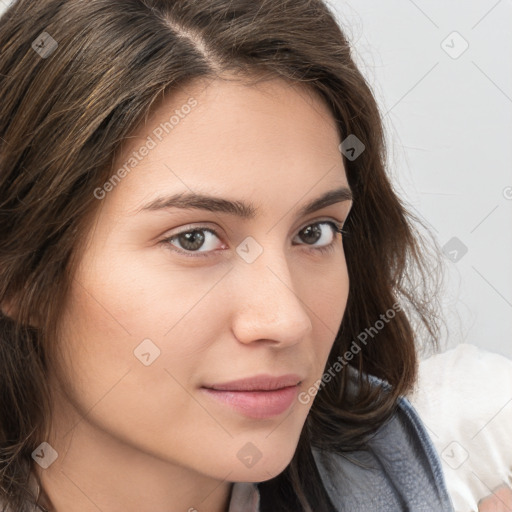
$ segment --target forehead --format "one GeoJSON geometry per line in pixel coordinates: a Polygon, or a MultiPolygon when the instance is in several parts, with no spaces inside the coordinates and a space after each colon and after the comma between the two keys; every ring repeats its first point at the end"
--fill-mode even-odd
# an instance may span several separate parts
{"type": "Polygon", "coordinates": [[[281,79],[274,79],[252,84],[231,78],[197,81],[164,97],[129,140],[112,167],[113,174],[124,167],[123,178],[109,196],[131,195],[134,208],[158,192],[187,191],[233,196],[233,191],[247,198],[262,193],[265,199],[282,200],[283,191],[298,199],[322,179],[325,183],[321,190],[347,183],[341,154],[338,149],[339,139],[337,126],[331,113],[322,99],[307,88],[281,79]]]}

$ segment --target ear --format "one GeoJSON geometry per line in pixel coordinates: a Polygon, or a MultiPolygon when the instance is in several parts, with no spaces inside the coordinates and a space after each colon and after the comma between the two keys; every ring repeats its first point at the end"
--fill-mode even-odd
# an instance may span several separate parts
{"type": "MultiPolygon", "coordinates": [[[[19,309],[14,300],[6,299],[0,305],[0,310],[4,316],[9,318],[14,321],[19,321],[19,309]]],[[[38,327],[39,325],[35,318],[31,314],[29,325],[32,327],[38,327]]]]}
{"type": "Polygon", "coordinates": [[[5,300],[4,302],[0,303],[0,310],[4,316],[6,316],[14,319],[15,315],[16,317],[16,312],[14,307],[11,301],[5,300]]]}

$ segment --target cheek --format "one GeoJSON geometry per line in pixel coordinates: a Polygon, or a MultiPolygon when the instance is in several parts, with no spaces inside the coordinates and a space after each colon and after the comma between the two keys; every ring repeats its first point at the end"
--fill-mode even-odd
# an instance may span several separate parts
{"type": "MultiPolygon", "coordinates": [[[[191,268],[184,265],[173,264],[163,248],[153,247],[147,250],[133,251],[121,249],[107,257],[97,258],[88,266],[81,277],[101,307],[92,313],[100,317],[119,332],[129,333],[134,339],[156,336],[162,338],[170,334],[180,323],[187,323],[189,316],[208,296],[213,285],[220,279],[227,269],[220,266],[205,268],[191,268]],[[108,270],[96,262],[101,260],[115,262],[108,270]]],[[[207,320],[215,317],[216,309],[212,307],[210,314],[203,308],[201,315],[207,320]]]]}
{"type": "MultiPolygon", "coordinates": [[[[143,290],[139,293],[127,292],[143,285],[143,279],[139,282],[132,273],[129,283],[111,272],[106,279],[88,280],[83,273],[79,278],[83,283],[75,284],[62,321],[59,340],[65,358],[60,362],[66,400],[81,417],[87,416],[89,422],[127,443],[147,452],[165,452],[168,457],[179,456],[186,446],[197,445],[204,434],[199,427],[208,418],[198,402],[191,400],[188,391],[204,358],[199,340],[205,340],[205,335],[195,331],[194,325],[205,325],[192,321],[194,310],[187,317],[186,299],[172,304],[168,297],[164,302],[163,292],[143,290]]],[[[208,435],[213,436],[216,425],[212,422],[208,435]]],[[[160,289],[166,289],[165,283],[159,283],[160,289]]]]}
{"type": "Polygon", "coordinates": [[[316,281],[317,286],[309,292],[309,300],[305,300],[308,310],[313,322],[316,335],[312,339],[313,346],[311,353],[315,359],[315,365],[317,377],[321,375],[337,334],[340,328],[346,309],[349,291],[349,278],[344,259],[340,269],[336,269],[318,277],[316,281]]]}
{"type": "MultiPolygon", "coordinates": [[[[74,388],[85,408],[93,405],[120,379],[128,372],[137,376],[132,397],[137,397],[141,390],[151,390],[152,398],[144,398],[149,407],[154,397],[160,396],[169,407],[169,397],[165,398],[170,388],[175,389],[178,382],[187,387],[191,385],[212,339],[218,339],[216,332],[226,328],[226,320],[219,316],[219,297],[215,290],[209,294],[211,287],[225,271],[211,271],[202,278],[202,270],[171,268],[160,255],[154,259],[155,250],[139,255],[119,250],[114,254],[89,254],[77,271],[61,326],[61,346],[65,358],[62,364],[69,389],[74,388]]],[[[175,394],[177,404],[181,406],[181,393],[175,394]]],[[[131,398],[127,393],[122,399],[131,398]]],[[[156,399],[154,409],[158,409],[156,399]]]]}
{"type": "Polygon", "coordinates": [[[349,292],[349,281],[348,272],[344,258],[340,265],[326,269],[315,274],[315,279],[310,279],[303,284],[305,292],[305,302],[310,310],[311,317],[322,324],[335,335],[338,330],[345,311],[349,292]]]}

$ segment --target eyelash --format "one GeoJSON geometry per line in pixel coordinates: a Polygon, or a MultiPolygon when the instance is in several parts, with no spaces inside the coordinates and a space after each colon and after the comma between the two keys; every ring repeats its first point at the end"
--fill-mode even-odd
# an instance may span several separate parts
{"type": "MultiPolygon", "coordinates": [[[[220,239],[219,235],[211,228],[204,226],[199,226],[192,229],[184,230],[162,240],[160,242],[170,250],[181,255],[188,257],[205,257],[210,255],[214,251],[204,251],[200,252],[183,250],[173,246],[170,242],[181,235],[199,231],[206,231],[214,235],[220,239]]],[[[298,231],[299,232],[310,226],[325,224],[330,225],[335,236],[332,242],[327,245],[318,247],[312,246],[311,251],[323,255],[333,251],[337,240],[337,234],[347,235],[348,231],[345,229],[337,222],[324,220],[325,221],[317,221],[306,225],[298,231]]]]}

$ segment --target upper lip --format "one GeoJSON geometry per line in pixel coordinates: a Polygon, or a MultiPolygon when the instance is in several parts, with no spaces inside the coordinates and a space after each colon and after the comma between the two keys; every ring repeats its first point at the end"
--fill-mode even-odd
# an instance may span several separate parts
{"type": "Polygon", "coordinates": [[[295,374],[289,374],[278,376],[274,376],[267,374],[258,375],[250,377],[227,382],[213,384],[202,386],[209,389],[227,391],[270,391],[298,385],[302,380],[300,376],[295,374]]]}

